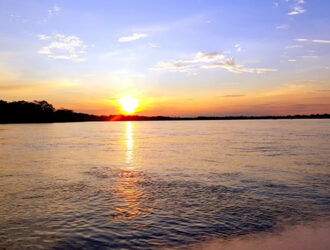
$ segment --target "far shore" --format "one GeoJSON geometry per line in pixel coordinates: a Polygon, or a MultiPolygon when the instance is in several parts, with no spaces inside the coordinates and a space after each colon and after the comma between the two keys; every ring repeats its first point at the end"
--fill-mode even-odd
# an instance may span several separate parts
{"type": "MultiPolygon", "coordinates": [[[[214,117],[201,116],[195,117],[178,117],[156,116],[149,116],[127,115],[119,115],[99,116],[82,114],[86,117],[76,119],[72,118],[55,120],[32,119],[34,120],[29,119],[23,120],[22,119],[16,120],[9,120],[5,121],[0,119],[0,124],[18,124],[41,123],[60,123],[83,122],[111,122],[134,121],[197,121],[224,120],[222,121],[231,120],[289,120],[322,119],[330,119],[330,114],[317,114],[307,115],[269,116],[236,116],[214,117]]],[[[73,113],[76,114],[81,114],[79,113],[73,113]]]]}
{"type": "Polygon", "coordinates": [[[220,116],[208,116],[186,117],[156,116],[125,115],[122,114],[118,115],[95,115],[75,112],[72,110],[62,108],[56,109],[46,101],[36,101],[32,102],[22,101],[8,102],[0,100],[0,124],[19,123],[46,123],[69,122],[103,121],[170,121],[214,120],[259,120],[272,119],[270,120],[279,119],[330,119],[330,114],[309,114],[283,115],[279,116],[275,115],[253,116],[236,115],[220,116]]]}
{"type": "Polygon", "coordinates": [[[224,121],[235,120],[302,120],[309,119],[307,120],[314,119],[330,119],[330,114],[324,114],[320,115],[316,114],[317,115],[306,115],[284,116],[239,116],[217,117],[175,117],[153,116],[119,115],[112,115],[104,117],[105,116],[98,117],[94,119],[83,119],[53,120],[49,121],[37,120],[39,119],[33,121],[29,120],[11,121],[0,121],[0,124],[30,124],[37,123],[41,124],[46,123],[62,123],[85,122],[112,122],[135,121],[201,121],[220,120],[224,121]]]}

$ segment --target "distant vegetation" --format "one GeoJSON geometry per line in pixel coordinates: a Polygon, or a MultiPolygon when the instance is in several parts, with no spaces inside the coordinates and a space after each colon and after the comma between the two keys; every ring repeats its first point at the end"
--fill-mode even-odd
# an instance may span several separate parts
{"type": "Polygon", "coordinates": [[[232,120],[255,119],[313,119],[330,118],[330,114],[297,115],[291,116],[237,116],[215,117],[208,117],[202,116],[190,118],[171,117],[161,116],[154,116],[150,117],[146,116],[137,116],[133,115],[129,116],[119,115],[100,116],[81,113],[77,113],[71,110],[65,109],[56,109],[46,101],[36,101],[32,102],[22,101],[8,102],[0,100],[0,123],[38,123],[61,122],[71,122],[94,121],[135,121],[168,120],[232,120]]]}

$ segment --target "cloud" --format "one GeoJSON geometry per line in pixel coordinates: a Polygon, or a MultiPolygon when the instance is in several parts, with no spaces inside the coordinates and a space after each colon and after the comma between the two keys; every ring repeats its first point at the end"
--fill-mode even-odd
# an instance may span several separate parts
{"type": "Polygon", "coordinates": [[[288,62],[296,62],[296,59],[288,59],[288,62]]]}
{"type": "Polygon", "coordinates": [[[230,95],[224,95],[220,97],[231,98],[242,97],[246,95],[240,94],[232,95],[234,94],[230,95]]]}
{"type": "Polygon", "coordinates": [[[330,44],[330,40],[312,40],[312,42],[317,43],[321,43],[330,44]]]}
{"type": "MultiPolygon", "coordinates": [[[[16,92],[32,90],[39,90],[42,88],[48,88],[52,86],[51,84],[45,83],[36,83],[32,84],[22,83],[16,83],[14,84],[10,84],[0,85],[0,90],[6,92],[6,93],[11,92],[16,92]]],[[[21,81],[16,81],[19,82],[21,81]]]]}
{"type": "Polygon", "coordinates": [[[189,72],[198,65],[200,64],[207,63],[215,61],[224,59],[225,57],[222,53],[214,52],[199,52],[195,54],[195,55],[192,59],[178,60],[173,60],[166,62],[159,62],[153,67],[149,69],[152,71],[162,71],[164,70],[172,72],[189,72]]]}
{"type": "Polygon", "coordinates": [[[231,72],[236,73],[251,73],[262,74],[268,72],[274,72],[278,71],[277,69],[269,68],[246,68],[242,65],[237,65],[234,58],[231,58],[223,62],[216,62],[206,65],[202,66],[202,68],[206,69],[223,68],[231,72]]]}
{"type": "Polygon", "coordinates": [[[158,71],[165,70],[173,72],[187,72],[189,71],[197,65],[203,63],[208,63],[210,62],[224,59],[225,57],[222,53],[214,52],[199,52],[195,54],[195,55],[192,59],[178,60],[174,60],[166,62],[158,62],[155,66],[150,69],[153,71],[158,71]]]}
{"type": "Polygon", "coordinates": [[[173,61],[165,62],[159,62],[154,66],[149,69],[152,71],[162,71],[179,72],[189,72],[191,67],[192,66],[187,63],[186,63],[181,60],[171,60],[173,61]]]}
{"type": "Polygon", "coordinates": [[[118,40],[118,42],[130,42],[136,40],[140,40],[138,39],[144,38],[148,36],[148,34],[144,33],[134,33],[130,36],[120,37],[118,40]]]}
{"type": "Polygon", "coordinates": [[[304,55],[306,56],[301,56],[301,58],[308,59],[315,59],[319,58],[319,56],[313,55],[304,55]]]}
{"type": "Polygon", "coordinates": [[[48,15],[50,16],[58,14],[61,9],[60,8],[58,5],[54,5],[52,9],[48,10],[48,15]]]}
{"type": "Polygon", "coordinates": [[[300,39],[295,39],[295,41],[300,42],[307,42],[310,40],[303,38],[298,38],[300,39]]]}
{"type": "Polygon", "coordinates": [[[278,25],[277,24],[276,29],[287,29],[289,26],[287,24],[283,24],[282,25],[278,25]]]}
{"type": "Polygon", "coordinates": [[[240,52],[241,50],[242,49],[240,44],[237,44],[233,47],[235,47],[237,52],[240,52]]]}
{"type": "MultiPolygon", "coordinates": [[[[193,60],[190,60],[191,63],[192,62],[196,63],[205,62],[209,62],[223,59],[225,58],[224,54],[216,52],[198,52],[193,60]]],[[[189,61],[189,60],[186,61],[190,62],[189,61]]]]}
{"type": "Polygon", "coordinates": [[[317,43],[326,44],[330,44],[330,40],[316,40],[318,39],[311,40],[303,38],[299,38],[301,39],[295,39],[295,41],[300,42],[310,42],[317,43]]]}
{"type": "Polygon", "coordinates": [[[20,22],[24,24],[28,23],[29,21],[30,23],[30,20],[22,17],[16,14],[12,13],[10,15],[10,19],[14,21],[20,22]]]}
{"type": "Polygon", "coordinates": [[[202,52],[198,52],[192,59],[180,60],[174,60],[166,62],[159,62],[149,70],[154,71],[159,71],[182,72],[191,72],[197,68],[208,69],[222,68],[234,73],[244,73],[242,72],[261,74],[267,72],[272,72],[277,71],[277,69],[267,68],[246,68],[242,65],[237,65],[234,58],[227,58],[224,54],[216,52],[207,52],[209,53],[202,52]]]}
{"type": "Polygon", "coordinates": [[[288,45],[290,46],[286,46],[285,49],[290,49],[301,48],[304,46],[300,45],[288,45]]]}
{"type": "Polygon", "coordinates": [[[304,0],[294,0],[295,4],[295,5],[292,6],[292,10],[287,14],[290,15],[297,15],[302,14],[306,12],[306,8],[305,10],[302,5],[305,3],[304,0]]]}
{"type": "Polygon", "coordinates": [[[69,36],[62,34],[57,34],[50,36],[43,34],[39,35],[39,39],[45,41],[51,42],[46,46],[42,47],[37,53],[46,55],[50,58],[56,59],[71,60],[76,62],[80,62],[85,61],[85,58],[82,58],[81,55],[84,54],[87,47],[82,40],[78,37],[73,35],[69,36]]]}
{"type": "Polygon", "coordinates": [[[288,15],[296,15],[301,14],[306,12],[307,11],[300,6],[294,6],[293,9],[293,11],[289,12],[288,15]]]}

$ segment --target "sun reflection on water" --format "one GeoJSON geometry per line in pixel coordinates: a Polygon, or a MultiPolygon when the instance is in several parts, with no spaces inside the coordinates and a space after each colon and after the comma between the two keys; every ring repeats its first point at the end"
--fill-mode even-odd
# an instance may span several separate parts
{"type": "Polygon", "coordinates": [[[133,127],[131,122],[127,122],[126,125],[126,163],[132,163],[133,161],[133,148],[134,144],[133,137],[133,127]]]}
{"type": "Polygon", "coordinates": [[[135,169],[134,164],[134,160],[133,156],[134,150],[134,135],[133,131],[134,127],[132,122],[126,122],[125,133],[125,138],[123,146],[126,150],[125,161],[127,165],[121,169],[117,179],[118,183],[114,191],[118,199],[117,204],[114,209],[113,219],[117,221],[120,220],[126,220],[134,218],[138,216],[142,216],[146,215],[150,213],[150,208],[147,208],[144,203],[145,195],[138,184],[145,181],[143,174],[135,169]]]}
{"type": "Polygon", "coordinates": [[[146,207],[143,201],[145,197],[144,193],[139,189],[138,183],[144,180],[138,173],[133,171],[129,171],[125,170],[120,175],[118,180],[119,184],[116,189],[116,194],[119,199],[119,203],[117,207],[116,205],[114,216],[114,220],[126,220],[134,218],[138,216],[142,216],[146,215],[150,213],[150,209],[146,207]]]}

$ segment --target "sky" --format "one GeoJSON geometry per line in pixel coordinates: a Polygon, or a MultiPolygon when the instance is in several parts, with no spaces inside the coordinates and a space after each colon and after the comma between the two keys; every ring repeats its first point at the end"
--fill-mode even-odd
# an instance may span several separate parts
{"type": "Polygon", "coordinates": [[[0,0],[0,99],[8,101],[27,100],[46,100],[57,108],[63,107],[80,112],[109,115],[120,113],[118,99],[127,96],[138,98],[140,104],[137,114],[146,115],[194,116],[201,115],[274,115],[330,113],[330,1],[326,0],[230,0],[142,0],[100,0],[96,1],[84,0],[0,0]]]}

